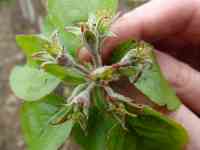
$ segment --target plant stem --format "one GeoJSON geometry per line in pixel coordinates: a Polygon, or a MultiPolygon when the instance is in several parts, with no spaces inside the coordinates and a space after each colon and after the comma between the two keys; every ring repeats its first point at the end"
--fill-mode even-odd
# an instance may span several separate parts
{"type": "Polygon", "coordinates": [[[145,68],[145,64],[143,64],[140,70],[136,73],[135,77],[131,80],[131,83],[135,84],[139,79],[141,76],[145,68]]]}
{"type": "Polygon", "coordinates": [[[104,88],[107,93],[110,97],[124,102],[129,103],[134,102],[134,100],[128,97],[127,97],[115,92],[112,88],[108,86],[104,86],[104,88]]]}
{"type": "Polygon", "coordinates": [[[103,65],[102,60],[102,58],[101,55],[102,57],[101,53],[102,49],[101,45],[101,41],[102,41],[99,35],[99,33],[97,33],[97,45],[96,45],[97,59],[98,67],[103,65]]]}
{"type": "Polygon", "coordinates": [[[125,103],[134,108],[138,110],[141,110],[142,108],[143,107],[137,104],[132,102],[136,102],[136,101],[130,98],[120,94],[113,91],[113,89],[108,86],[103,86],[103,87],[107,93],[110,97],[116,100],[118,100],[125,103]]]}
{"type": "Polygon", "coordinates": [[[88,74],[90,73],[89,70],[88,70],[83,66],[76,63],[74,63],[74,67],[83,73],[87,75],[88,74]]]}

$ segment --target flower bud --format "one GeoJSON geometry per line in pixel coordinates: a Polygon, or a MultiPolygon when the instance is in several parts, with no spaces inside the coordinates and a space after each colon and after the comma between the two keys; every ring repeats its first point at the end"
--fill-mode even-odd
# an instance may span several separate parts
{"type": "Polygon", "coordinates": [[[62,54],[58,56],[57,59],[57,63],[62,66],[72,66],[73,63],[72,62],[67,56],[68,55],[62,54]]]}
{"type": "Polygon", "coordinates": [[[72,99],[72,101],[74,104],[78,104],[80,106],[84,108],[89,108],[90,106],[90,96],[91,92],[94,87],[94,85],[96,84],[92,83],[90,84],[89,84],[87,88],[80,93],[72,99]]]}
{"type": "Polygon", "coordinates": [[[73,99],[73,102],[83,107],[89,107],[90,105],[90,97],[88,93],[86,92],[84,92],[78,95],[78,96],[73,99]]]}
{"type": "Polygon", "coordinates": [[[84,32],[83,35],[83,39],[84,43],[90,52],[95,56],[97,55],[96,44],[97,46],[97,39],[95,34],[91,31],[88,30],[84,32]]]}
{"type": "Polygon", "coordinates": [[[114,70],[112,66],[105,66],[103,67],[98,68],[92,72],[89,76],[90,79],[94,81],[108,81],[113,79],[114,75],[115,68],[114,70]]]}

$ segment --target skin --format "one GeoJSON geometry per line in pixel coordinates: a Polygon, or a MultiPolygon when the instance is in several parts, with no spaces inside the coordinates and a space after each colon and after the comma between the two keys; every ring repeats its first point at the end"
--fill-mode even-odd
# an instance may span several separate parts
{"type": "MultiPolygon", "coordinates": [[[[184,104],[177,111],[170,114],[170,117],[174,118],[186,128],[189,134],[190,138],[189,144],[186,146],[185,150],[200,150],[200,144],[199,140],[200,136],[200,120],[197,114],[200,114],[200,87],[200,73],[192,68],[188,65],[184,63],[179,61],[172,57],[158,50],[167,49],[180,50],[186,46],[189,47],[188,50],[191,50],[195,48],[200,48],[200,0],[153,0],[124,15],[120,18],[113,24],[111,29],[114,33],[118,35],[117,37],[108,39],[105,44],[103,52],[103,58],[108,59],[111,53],[113,48],[118,44],[129,39],[134,38],[147,41],[153,43],[157,48],[156,52],[158,61],[164,74],[171,84],[176,91],[177,95],[181,98],[184,104]]],[[[81,59],[87,60],[89,59],[89,55],[87,51],[80,51],[79,55],[81,59]]]]}

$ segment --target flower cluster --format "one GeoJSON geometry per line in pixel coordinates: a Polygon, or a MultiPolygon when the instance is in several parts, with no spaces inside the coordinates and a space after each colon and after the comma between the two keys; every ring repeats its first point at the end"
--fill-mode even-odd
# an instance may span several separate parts
{"type": "Polygon", "coordinates": [[[102,47],[105,39],[109,37],[118,36],[108,30],[110,25],[115,21],[117,17],[112,18],[109,16],[102,16],[91,14],[87,22],[82,22],[75,26],[69,26],[65,28],[66,32],[69,32],[74,34],[81,39],[82,43],[82,47],[88,50],[91,54],[92,60],[89,67],[86,65],[81,64],[73,57],[69,54],[66,49],[61,46],[58,36],[58,32],[55,32],[51,37],[52,47],[57,48],[57,53],[52,53],[48,51],[44,50],[33,54],[33,58],[37,60],[41,61],[41,67],[45,68],[46,65],[55,64],[64,67],[72,68],[77,70],[83,74],[86,79],[86,83],[81,84],[74,88],[72,93],[60,110],[55,115],[51,120],[51,124],[59,124],[71,119],[79,123],[82,128],[86,129],[87,125],[86,123],[89,116],[89,109],[92,105],[91,94],[95,87],[100,87],[106,95],[107,111],[111,113],[115,119],[117,119],[123,127],[126,130],[125,122],[124,118],[128,115],[132,117],[136,117],[138,115],[128,111],[127,105],[139,111],[142,109],[142,106],[137,104],[134,100],[121,94],[114,91],[110,85],[110,82],[117,81],[124,75],[120,72],[127,70],[131,68],[135,71],[135,74],[129,78],[131,82],[137,82],[143,71],[144,70],[150,68],[152,63],[149,55],[148,46],[143,42],[136,42],[137,44],[136,48],[130,49],[123,57],[120,61],[114,64],[110,65],[103,65],[102,58],[102,47]]]}

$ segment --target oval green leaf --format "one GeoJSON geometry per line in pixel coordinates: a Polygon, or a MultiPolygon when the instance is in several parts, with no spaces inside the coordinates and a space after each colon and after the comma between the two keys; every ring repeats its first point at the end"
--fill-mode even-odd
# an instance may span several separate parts
{"type": "Polygon", "coordinates": [[[40,70],[26,66],[24,67],[18,66],[13,69],[13,70],[10,77],[10,84],[12,89],[16,95],[17,96],[22,99],[28,101],[35,101],[40,99],[45,96],[49,94],[54,90],[55,90],[61,81],[61,80],[52,75],[40,70]]]}
{"type": "Polygon", "coordinates": [[[58,106],[62,104],[63,104],[63,102],[62,98],[52,95],[51,95],[42,99],[42,101],[32,102],[26,102],[22,105],[20,114],[22,130],[29,150],[57,150],[66,140],[70,135],[73,125],[73,121],[68,121],[62,124],[54,126],[49,124],[49,120],[55,115],[59,108],[58,106]]]}
{"type": "Polygon", "coordinates": [[[143,113],[141,113],[138,117],[134,118],[128,118],[128,123],[132,129],[131,130],[132,134],[135,134],[137,138],[136,143],[137,150],[182,150],[188,142],[188,136],[187,132],[183,127],[183,126],[154,110],[149,107],[145,107],[143,113]]]}

